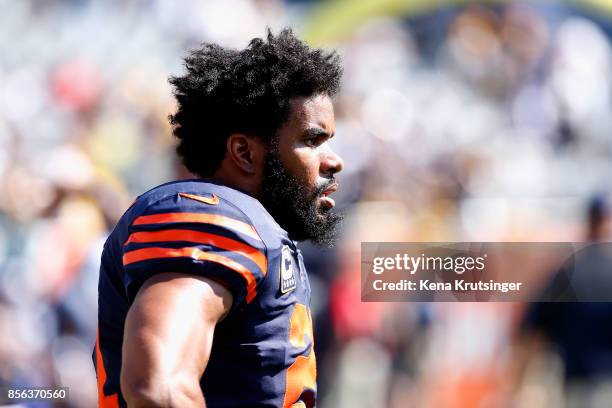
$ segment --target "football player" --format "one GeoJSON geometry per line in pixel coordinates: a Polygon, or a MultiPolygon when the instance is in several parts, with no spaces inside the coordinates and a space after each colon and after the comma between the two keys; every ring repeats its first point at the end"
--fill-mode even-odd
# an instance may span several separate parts
{"type": "Polygon", "coordinates": [[[331,243],[340,216],[332,211],[335,202],[329,197],[338,187],[335,174],[343,169],[343,160],[330,149],[329,141],[334,135],[334,112],[331,98],[337,93],[342,70],[336,53],[309,48],[287,29],[274,36],[269,30],[265,39],[255,38],[241,51],[206,43],[185,58],[186,74],[171,78],[179,108],[171,118],[182,162],[197,178],[172,182],[157,187],[141,195],[125,213],[105,243],[99,279],[98,335],[94,352],[100,407],[314,407],[316,402],[316,370],[308,278],[297,242],[305,239],[321,244],[331,243]]]}

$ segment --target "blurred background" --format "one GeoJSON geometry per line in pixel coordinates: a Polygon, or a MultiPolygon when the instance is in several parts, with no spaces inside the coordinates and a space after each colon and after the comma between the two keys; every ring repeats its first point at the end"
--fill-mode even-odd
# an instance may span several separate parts
{"type": "Polygon", "coordinates": [[[311,45],[339,49],[345,66],[343,89],[336,101],[337,136],[332,142],[346,163],[336,200],[348,215],[338,247],[327,251],[303,245],[311,280],[319,379],[319,407],[611,407],[612,399],[612,307],[608,304],[418,303],[360,303],[360,245],[361,241],[609,241],[609,178],[612,168],[612,2],[605,0],[561,2],[301,0],[105,0],[0,0],[0,353],[0,386],[70,386],[71,407],[95,407],[97,395],[91,353],[95,338],[99,257],[104,239],[133,199],[139,194],[163,182],[188,176],[175,160],[168,116],[175,108],[167,77],[181,72],[183,55],[202,42],[216,42],[225,46],[244,47],[252,37],[290,25],[311,45]]]}

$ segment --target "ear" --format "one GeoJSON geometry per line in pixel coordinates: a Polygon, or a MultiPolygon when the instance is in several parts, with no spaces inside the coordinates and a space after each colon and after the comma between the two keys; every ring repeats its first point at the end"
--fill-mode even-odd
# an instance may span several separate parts
{"type": "Polygon", "coordinates": [[[227,144],[227,153],[230,159],[239,169],[248,174],[255,174],[262,170],[266,151],[264,143],[261,139],[255,136],[248,135],[241,133],[233,133],[228,137],[227,144]]]}

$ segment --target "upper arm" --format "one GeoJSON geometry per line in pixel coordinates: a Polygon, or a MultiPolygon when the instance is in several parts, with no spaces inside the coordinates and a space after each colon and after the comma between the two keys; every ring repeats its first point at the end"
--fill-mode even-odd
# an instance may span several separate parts
{"type": "Polygon", "coordinates": [[[215,325],[229,312],[232,302],[232,295],[225,287],[208,278],[176,273],[162,273],[149,278],[140,289],[128,313],[125,324],[122,356],[121,387],[127,401],[149,399],[148,403],[163,401],[169,405],[186,406],[192,403],[198,405],[204,402],[199,386],[199,380],[203,373],[209,358],[215,325]],[[184,400],[176,401],[177,395],[184,400]]]}

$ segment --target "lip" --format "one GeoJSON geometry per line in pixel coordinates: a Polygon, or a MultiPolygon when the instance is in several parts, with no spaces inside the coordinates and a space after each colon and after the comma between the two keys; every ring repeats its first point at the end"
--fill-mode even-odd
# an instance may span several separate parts
{"type": "Polygon", "coordinates": [[[329,187],[321,193],[320,197],[320,201],[324,209],[325,208],[330,209],[334,207],[335,205],[335,201],[330,197],[328,196],[335,192],[338,188],[338,185],[339,184],[335,183],[329,187]]]}
{"type": "Polygon", "coordinates": [[[325,190],[320,194],[325,197],[326,197],[337,191],[338,187],[338,183],[334,184],[325,190]]]}

